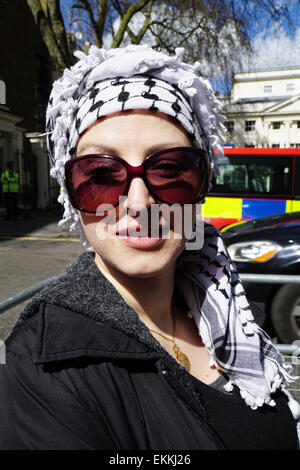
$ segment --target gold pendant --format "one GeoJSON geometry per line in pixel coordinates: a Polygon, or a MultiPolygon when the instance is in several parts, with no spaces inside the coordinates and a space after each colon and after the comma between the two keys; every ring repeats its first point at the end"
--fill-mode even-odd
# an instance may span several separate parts
{"type": "Polygon", "coordinates": [[[185,367],[189,372],[191,367],[190,362],[186,354],[184,354],[174,342],[173,345],[173,350],[177,361],[185,367]]]}

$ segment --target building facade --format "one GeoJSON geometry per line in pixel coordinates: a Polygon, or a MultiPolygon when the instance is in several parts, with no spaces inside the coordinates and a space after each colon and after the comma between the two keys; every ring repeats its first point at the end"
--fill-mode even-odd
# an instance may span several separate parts
{"type": "Polygon", "coordinates": [[[223,136],[226,145],[238,147],[267,147],[290,148],[300,148],[300,68],[284,68],[286,69],[266,70],[235,74],[232,88],[231,97],[222,98],[224,106],[222,112],[227,118],[225,125],[228,131],[223,136]]]}

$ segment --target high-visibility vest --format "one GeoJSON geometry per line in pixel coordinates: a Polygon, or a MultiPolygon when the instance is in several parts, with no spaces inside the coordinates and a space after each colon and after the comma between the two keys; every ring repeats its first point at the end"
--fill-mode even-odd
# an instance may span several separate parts
{"type": "Polygon", "coordinates": [[[19,192],[19,175],[17,172],[13,171],[6,170],[6,171],[2,173],[1,178],[2,188],[2,192],[5,193],[11,192],[15,193],[19,192]]]}

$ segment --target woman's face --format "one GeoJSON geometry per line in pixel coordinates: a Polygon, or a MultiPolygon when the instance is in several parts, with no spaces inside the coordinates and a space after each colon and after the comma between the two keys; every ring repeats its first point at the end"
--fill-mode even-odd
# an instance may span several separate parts
{"type": "MultiPolygon", "coordinates": [[[[176,224],[172,214],[159,214],[155,222],[151,206],[161,207],[149,192],[143,180],[139,177],[134,177],[131,182],[128,193],[119,206],[107,216],[98,216],[93,214],[79,213],[86,237],[95,250],[97,264],[110,271],[115,270],[132,277],[149,277],[156,276],[169,269],[174,269],[176,259],[183,250],[186,242],[182,221],[182,210],[176,212],[176,224]],[[159,235],[150,237],[154,230],[159,230],[159,235]],[[126,229],[131,236],[124,236],[126,229]],[[179,215],[181,224],[177,225],[179,215]]],[[[76,156],[95,153],[103,153],[120,157],[133,166],[140,166],[146,157],[156,151],[174,147],[191,146],[191,143],[184,130],[167,116],[162,113],[153,113],[143,110],[136,110],[113,114],[98,121],[81,136],[77,145],[76,156]]],[[[193,206],[193,214],[190,223],[192,229],[195,211],[193,206]]]]}

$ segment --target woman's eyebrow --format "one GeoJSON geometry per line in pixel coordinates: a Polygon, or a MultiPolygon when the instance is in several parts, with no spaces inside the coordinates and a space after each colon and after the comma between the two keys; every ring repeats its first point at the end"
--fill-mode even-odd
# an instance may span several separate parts
{"type": "MultiPolygon", "coordinates": [[[[116,148],[108,146],[103,144],[97,144],[88,142],[79,147],[79,152],[77,149],[76,155],[79,156],[88,149],[92,150],[94,152],[102,154],[106,154],[118,156],[119,152],[116,148]]],[[[171,142],[166,142],[162,143],[158,143],[148,148],[146,152],[145,157],[154,153],[157,151],[163,150],[169,148],[177,147],[181,147],[183,143],[171,142]]]]}
{"type": "Polygon", "coordinates": [[[150,155],[158,151],[171,148],[182,147],[186,146],[188,145],[183,145],[181,141],[181,143],[175,142],[164,142],[166,143],[156,144],[152,146],[147,149],[147,155],[150,155]]]}
{"type": "Polygon", "coordinates": [[[81,154],[88,149],[90,149],[98,153],[102,153],[103,154],[107,153],[110,154],[115,155],[118,153],[117,149],[114,148],[109,146],[98,144],[89,143],[85,143],[82,147],[80,146],[76,153],[79,155],[81,154]]]}

